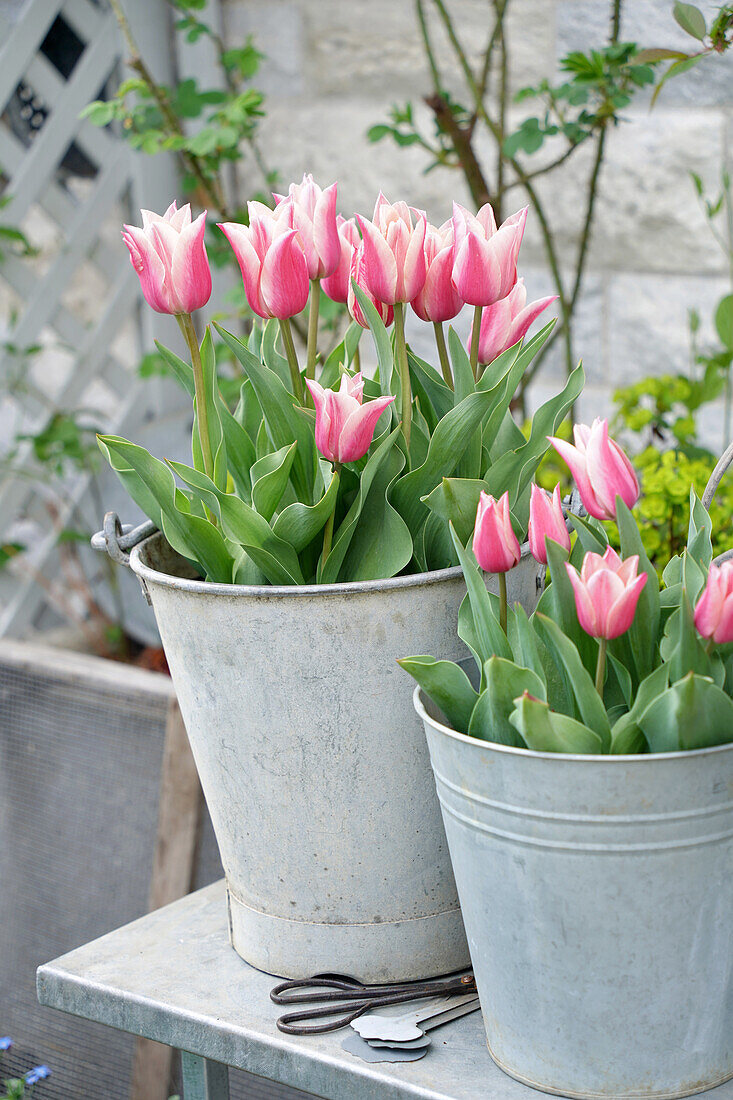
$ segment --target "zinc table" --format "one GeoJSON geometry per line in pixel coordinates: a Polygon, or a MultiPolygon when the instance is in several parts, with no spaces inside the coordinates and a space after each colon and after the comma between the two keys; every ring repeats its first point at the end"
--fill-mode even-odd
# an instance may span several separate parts
{"type": "MultiPolygon", "coordinates": [[[[228,940],[223,880],[188,896],[40,967],[36,978],[40,1003],[181,1049],[185,1100],[228,1100],[228,1066],[234,1066],[329,1100],[537,1100],[542,1095],[503,1074],[488,1054],[480,1011],[455,1021],[432,1033],[433,1042],[425,1058],[415,1062],[368,1064],[340,1047],[346,1030],[305,1038],[279,1033],[274,1019],[286,1009],[270,1002],[269,993],[278,980],[249,966],[231,949],[228,940]]],[[[733,1100],[732,1082],[714,1089],[714,1100],[733,1100]]]]}

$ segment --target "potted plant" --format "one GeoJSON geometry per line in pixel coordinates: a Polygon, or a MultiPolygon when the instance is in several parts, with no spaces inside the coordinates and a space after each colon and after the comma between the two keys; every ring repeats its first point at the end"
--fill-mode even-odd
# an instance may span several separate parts
{"type": "MultiPolygon", "coordinates": [[[[249,305],[261,320],[245,343],[217,325],[218,336],[241,364],[244,378],[238,406],[232,413],[218,391],[212,332],[199,344],[191,314],[209,300],[211,282],[203,240],[205,214],[192,221],[189,207],[144,214],[144,228],[125,227],[125,239],[149,304],[177,317],[190,351],[191,365],[160,349],[194,399],[193,465],[159,461],[142,448],[117,437],[100,437],[100,445],[132,496],[160,530],[132,551],[131,563],[153,606],[220,848],[227,881],[231,943],[246,960],[269,972],[296,978],[335,969],[373,982],[415,978],[461,968],[467,961],[465,938],[427,753],[410,701],[399,691],[398,655],[429,643],[459,658],[465,651],[449,630],[465,591],[447,528],[450,517],[460,525],[481,490],[508,490],[519,528],[526,526],[530,482],[552,432],[580,393],[583,371],[577,367],[561,393],[538,409],[529,439],[515,425],[509,409],[519,380],[551,329],[522,345],[528,326],[551,299],[527,306],[515,272],[526,212],[497,227],[488,206],[475,217],[459,207],[441,230],[429,228],[424,214],[379,196],[373,220],[336,221],[336,184],[324,190],[307,177],[272,208],[250,202],[248,224],[221,225],[239,260],[249,305]],[[323,292],[349,304],[354,321],[316,375],[319,296],[323,292]],[[408,301],[436,327],[441,371],[412,355],[405,342],[404,315],[408,301]],[[444,339],[443,325],[466,301],[475,307],[470,355],[452,330],[444,339]],[[299,364],[290,323],[310,298],[306,370],[299,364]],[[360,333],[370,326],[379,366],[373,379],[356,370],[360,333]]],[[[526,550],[512,577],[512,597],[531,610],[537,598],[539,568],[526,550]]]]}
{"type": "Polygon", "coordinates": [[[640,532],[630,510],[640,494],[636,475],[603,421],[575,428],[575,444],[552,440],[571,468],[587,515],[568,517],[577,537],[572,547],[558,497],[533,489],[528,538],[536,559],[548,563],[551,577],[532,616],[485,592],[478,566],[510,577],[518,546],[505,505],[483,497],[476,518],[472,554],[453,533],[470,594],[459,615],[459,632],[476,657],[473,679],[459,665],[417,656],[400,662],[419,682],[413,699],[425,726],[492,1057],[502,1069],[527,1084],[567,1096],[677,1097],[704,1090],[733,1076],[733,1016],[730,912],[733,900],[733,563],[712,563],[710,516],[692,491],[688,546],[665,566],[662,586],[644,551],[640,532]]]}

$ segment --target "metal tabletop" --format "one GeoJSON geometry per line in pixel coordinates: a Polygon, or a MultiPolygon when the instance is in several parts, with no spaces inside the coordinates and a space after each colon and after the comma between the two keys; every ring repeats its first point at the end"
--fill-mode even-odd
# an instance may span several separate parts
{"type": "MultiPolygon", "coordinates": [[[[434,1033],[432,1047],[419,1062],[368,1064],[340,1048],[346,1031],[300,1038],[285,1035],[276,1030],[275,1017],[283,1010],[270,1002],[269,991],[278,980],[251,967],[238,957],[228,943],[223,881],[214,884],[38,968],[38,996],[42,1004],[180,1048],[184,1053],[184,1100],[220,1100],[228,1095],[226,1064],[331,1100],[536,1100],[541,1094],[509,1078],[493,1064],[488,1052],[480,1013],[473,1013],[434,1033]]],[[[733,1081],[714,1090],[715,1100],[733,1100],[733,1081]]]]}

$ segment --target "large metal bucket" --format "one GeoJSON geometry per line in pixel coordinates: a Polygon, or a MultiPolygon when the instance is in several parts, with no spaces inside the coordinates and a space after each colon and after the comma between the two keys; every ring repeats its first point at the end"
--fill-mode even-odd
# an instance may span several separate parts
{"type": "MultiPolygon", "coordinates": [[[[456,635],[457,612],[465,590],[460,568],[366,583],[294,587],[253,587],[206,583],[196,579],[159,534],[134,549],[129,564],[142,581],[152,603],[220,849],[227,880],[231,943],[240,955],[259,969],[292,978],[333,970],[376,982],[416,979],[456,970],[468,964],[467,946],[425,741],[411,703],[409,685],[395,658],[411,653],[443,653],[460,659],[466,653],[456,635]]],[[[536,604],[538,568],[527,554],[510,576],[510,595],[530,609],[536,604]]]]}
{"type": "Polygon", "coordinates": [[[617,757],[546,754],[485,743],[446,728],[442,714],[417,689],[414,696],[416,710],[424,722],[492,1057],[507,1074],[539,1089],[571,1097],[681,1097],[713,1087],[733,1076],[733,745],[682,753],[617,757]]]}

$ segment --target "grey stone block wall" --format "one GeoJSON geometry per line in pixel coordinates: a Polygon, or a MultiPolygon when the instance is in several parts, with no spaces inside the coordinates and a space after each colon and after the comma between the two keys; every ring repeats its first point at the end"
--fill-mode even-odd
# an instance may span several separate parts
{"type": "MultiPolygon", "coordinates": [[[[711,309],[727,287],[726,263],[710,237],[688,175],[696,171],[714,191],[733,141],[733,57],[714,58],[668,85],[653,111],[645,91],[624,114],[624,123],[609,134],[585,281],[575,325],[575,349],[586,365],[588,384],[583,413],[608,410],[612,388],[646,374],[684,369],[689,360],[687,311],[694,306],[702,314],[702,342],[712,334],[711,309]]],[[[437,224],[449,216],[452,198],[470,203],[460,174],[440,169],[425,175],[426,156],[419,148],[397,149],[389,140],[373,146],[366,139],[368,126],[384,120],[391,104],[412,100],[421,119],[429,116],[420,99],[431,87],[412,0],[223,0],[226,33],[232,41],[251,32],[268,58],[262,70],[268,113],[261,142],[285,181],[311,170],[322,184],[338,179],[341,212],[371,213],[377,190],[425,209],[437,224]]],[[[610,6],[603,0],[510,0],[508,17],[512,89],[556,74],[558,59],[570,50],[603,44],[607,34],[610,6]]],[[[589,149],[537,183],[562,246],[563,265],[569,269],[577,244],[589,149]]],[[[671,19],[672,0],[624,0],[621,39],[690,50],[692,43],[671,19]]],[[[470,57],[477,59],[490,29],[487,0],[445,0],[470,57]]],[[[532,298],[552,291],[536,218],[530,216],[520,267],[532,298]]],[[[449,87],[460,88],[445,36],[435,27],[435,47],[449,87]]],[[[551,385],[563,370],[559,353],[547,364],[542,385],[551,385]]],[[[698,0],[709,17],[716,3],[698,0]]],[[[525,202],[519,189],[514,191],[517,207],[525,202]]],[[[521,105],[512,108],[513,116],[522,118],[521,105]]]]}

